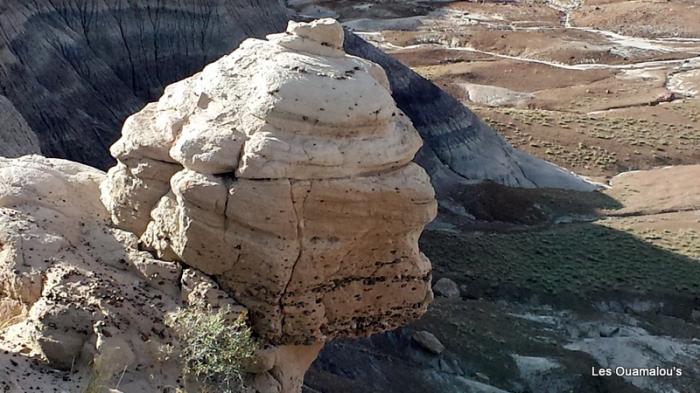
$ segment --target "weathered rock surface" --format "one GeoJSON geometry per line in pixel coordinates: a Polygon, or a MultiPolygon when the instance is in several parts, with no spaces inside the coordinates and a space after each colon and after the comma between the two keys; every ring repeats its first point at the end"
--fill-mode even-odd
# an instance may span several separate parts
{"type": "MultiPolygon", "coordinates": [[[[180,345],[164,322],[168,314],[181,306],[203,303],[214,308],[229,306],[233,317],[248,312],[209,277],[191,268],[183,269],[179,263],[155,259],[150,253],[139,250],[137,236],[110,226],[109,216],[99,199],[99,185],[106,176],[102,172],[80,164],[36,156],[27,156],[17,159],[0,158],[0,391],[14,393],[63,391],[84,392],[93,377],[98,376],[105,392],[119,381],[119,393],[173,391],[177,388],[194,392],[182,374],[178,354],[180,345]]],[[[268,346],[261,358],[267,359],[263,366],[250,370],[248,393],[300,392],[304,374],[323,345],[319,343],[311,346],[268,346]]]]}
{"type": "Polygon", "coordinates": [[[453,299],[455,298],[459,298],[461,294],[459,286],[452,280],[444,277],[438,280],[437,280],[432,289],[436,296],[440,296],[453,299]]]}
{"type": "Polygon", "coordinates": [[[102,172],[80,164],[34,156],[28,156],[18,159],[0,159],[0,303],[6,306],[0,310],[1,346],[0,364],[15,366],[0,368],[0,388],[10,392],[49,391],[57,387],[64,391],[82,391],[80,377],[87,379],[91,363],[98,362],[106,366],[99,371],[106,376],[127,370],[122,387],[123,392],[152,391],[156,385],[177,384],[176,363],[159,361],[159,347],[173,341],[162,323],[164,314],[175,309],[176,303],[167,293],[177,292],[178,263],[155,260],[150,253],[137,250],[138,239],[132,234],[109,227],[108,214],[99,200],[99,185],[105,176],[102,172]],[[158,364],[151,386],[139,368],[158,364]],[[66,372],[42,370],[42,360],[54,369],[76,371],[75,376],[66,372]]]}
{"type": "Polygon", "coordinates": [[[429,352],[435,355],[441,354],[445,349],[444,345],[431,333],[427,331],[415,331],[412,336],[413,341],[417,343],[420,347],[429,352]]]}
{"type": "MultiPolygon", "coordinates": [[[[127,117],[161,95],[164,87],[196,72],[206,64],[236,48],[243,39],[282,31],[289,16],[282,2],[253,0],[163,3],[159,1],[119,2],[60,0],[40,0],[34,1],[8,0],[0,10],[0,44],[7,49],[0,56],[0,83],[5,94],[38,137],[44,154],[78,161],[105,169],[113,164],[107,148],[117,139],[119,127],[127,117]]],[[[510,186],[533,187],[554,187],[588,190],[595,188],[569,172],[514,149],[463,105],[403,65],[354,35],[348,34],[343,47],[348,53],[372,60],[386,69],[397,106],[410,118],[426,143],[415,160],[430,173],[439,196],[461,181],[491,180],[510,186]]],[[[132,187],[143,187],[148,181],[143,174],[132,187]]],[[[154,192],[158,185],[149,184],[149,192],[154,192]]]]}
{"type": "Polygon", "coordinates": [[[101,196],[117,225],[140,235],[143,243],[163,258],[180,261],[215,277],[237,301],[249,308],[257,333],[276,344],[311,344],[335,337],[365,335],[397,327],[421,315],[432,298],[429,261],[417,250],[417,239],[424,226],[434,218],[437,206],[429,178],[423,169],[411,162],[422,141],[408,118],[395,106],[384,71],[375,63],[343,53],[343,29],[332,19],[305,24],[291,23],[286,33],[268,36],[269,40],[246,40],[238,50],[206,67],[201,73],[166,88],[165,96],[126,121],[122,137],[111,149],[119,164],[109,171],[101,196]]]}

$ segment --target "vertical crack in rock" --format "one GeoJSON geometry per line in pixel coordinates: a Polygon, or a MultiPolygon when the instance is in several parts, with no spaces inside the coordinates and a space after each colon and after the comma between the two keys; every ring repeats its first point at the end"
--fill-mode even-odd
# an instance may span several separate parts
{"type": "MultiPolygon", "coordinates": [[[[223,181],[224,181],[224,185],[226,189],[226,195],[224,209],[224,226],[221,239],[222,243],[226,241],[226,235],[229,229],[229,216],[228,218],[229,205],[231,198],[231,194],[230,196],[232,186],[235,181],[235,178],[229,178],[228,176],[224,176],[223,181]]],[[[240,258],[240,252],[236,261],[237,263],[240,258]]],[[[232,268],[236,266],[233,264],[232,268]]]]}
{"type": "Polygon", "coordinates": [[[281,331],[284,335],[286,318],[285,305],[286,297],[291,283],[295,276],[296,269],[302,257],[304,245],[303,243],[304,235],[304,212],[306,200],[308,197],[312,183],[308,181],[308,187],[305,187],[305,191],[301,201],[298,201],[295,195],[295,186],[298,184],[304,184],[307,182],[296,182],[292,180],[290,183],[290,196],[297,224],[296,234],[299,250],[290,270],[289,278],[288,279],[281,294],[280,301],[280,312],[282,316],[281,324],[281,331]]]}

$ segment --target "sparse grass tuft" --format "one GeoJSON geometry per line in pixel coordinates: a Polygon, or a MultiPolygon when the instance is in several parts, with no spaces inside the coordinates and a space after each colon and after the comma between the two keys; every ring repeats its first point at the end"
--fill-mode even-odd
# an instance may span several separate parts
{"type": "Polygon", "coordinates": [[[102,393],[106,391],[108,387],[107,385],[109,378],[103,371],[103,366],[102,368],[98,359],[97,361],[92,364],[85,389],[84,388],[83,393],[102,393]]]}
{"type": "Polygon", "coordinates": [[[670,292],[696,296],[700,295],[700,266],[697,246],[699,233],[691,231],[673,232],[666,234],[662,232],[626,231],[611,228],[603,224],[573,224],[556,226],[536,231],[502,233],[480,232],[461,234],[438,231],[425,231],[421,240],[421,248],[431,260],[438,275],[447,276],[461,283],[485,282],[494,287],[507,286],[530,289],[536,292],[569,293],[584,295],[616,290],[632,293],[638,292],[661,294],[670,292]]]}
{"type": "Polygon", "coordinates": [[[180,356],[182,360],[185,374],[192,377],[206,389],[223,393],[237,393],[243,391],[244,368],[251,360],[257,349],[257,345],[243,314],[233,321],[229,319],[231,312],[229,308],[224,308],[216,310],[202,306],[194,306],[181,310],[172,316],[168,323],[175,331],[181,345],[180,356]]]}
{"type": "Polygon", "coordinates": [[[589,175],[615,174],[622,171],[666,165],[695,162],[698,141],[700,141],[700,129],[693,118],[689,115],[694,109],[686,106],[672,106],[674,111],[686,117],[688,121],[683,123],[676,120],[649,120],[623,116],[612,113],[592,114],[552,111],[537,109],[498,108],[473,106],[474,110],[490,125],[501,133],[514,146],[573,170],[589,175]]]}

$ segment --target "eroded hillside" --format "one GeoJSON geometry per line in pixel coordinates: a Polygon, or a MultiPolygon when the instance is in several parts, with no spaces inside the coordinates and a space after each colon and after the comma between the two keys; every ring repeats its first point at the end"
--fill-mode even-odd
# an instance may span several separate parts
{"type": "MultiPolygon", "coordinates": [[[[7,3],[0,16],[0,27],[5,51],[0,61],[3,65],[0,80],[2,92],[24,118],[37,137],[44,155],[74,160],[104,169],[113,163],[107,151],[116,138],[124,120],[161,94],[166,85],[193,74],[212,61],[233,50],[245,37],[261,37],[284,30],[287,20],[293,15],[279,1],[225,0],[168,3],[159,1],[151,3],[84,1],[73,0],[24,2],[18,0],[7,3]]],[[[400,63],[350,33],[344,47],[347,52],[376,62],[386,69],[397,104],[413,122],[426,143],[415,160],[431,173],[438,189],[463,181],[487,179],[510,186],[591,189],[590,185],[566,171],[513,149],[502,137],[456,100],[400,63]]]]}

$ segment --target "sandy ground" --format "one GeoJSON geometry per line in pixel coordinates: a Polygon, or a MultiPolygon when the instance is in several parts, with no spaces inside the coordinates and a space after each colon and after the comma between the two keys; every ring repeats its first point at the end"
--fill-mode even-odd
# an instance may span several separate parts
{"type": "Polygon", "coordinates": [[[621,172],[642,169],[649,169],[661,166],[691,164],[700,162],[700,131],[700,103],[697,99],[654,106],[634,106],[623,109],[598,112],[580,112],[519,108],[490,107],[482,105],[473,105],[473,109],[486,121],[498,130],[514,145],[524,150],[582,174],[605,180],[621,172]]]}
{"type": "Polygon", "coordinates": [[[616,0],[590,0],[573,13],[572,20],[573,25],[598,28],[615,31],[622,34],[646,37],[689,37],[700,38],[700,3],[692,0],[676,0],[672,1],[648,0],[626,1],[616,0]]]}
{"type": "Polygon", "coordinates": [[[664,213],[700,210],[700,164],[687,166],[669,167],[646,171],[639,171],[624,173],[613,178],[610,183],[612,188],[606,193],[622,203],[625,207],[615,212],[619,215],[647,215],[664,213]]]}

